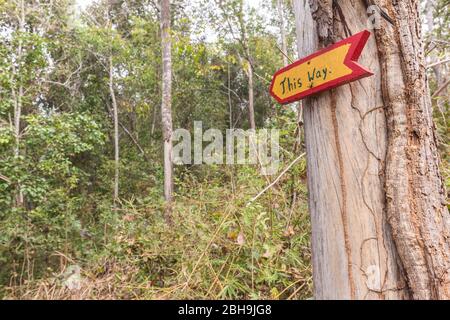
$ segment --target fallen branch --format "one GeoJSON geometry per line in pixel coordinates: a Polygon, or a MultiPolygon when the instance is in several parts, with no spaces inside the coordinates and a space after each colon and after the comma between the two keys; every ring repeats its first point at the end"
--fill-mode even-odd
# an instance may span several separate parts
{"type": "Polygon", "coordinates": [[[277,178],[271,183],[267,186],[257,195],[248,202],[247,205],[248,206],[255,201],[271,188],[278,183],[278,182],[282,177],[285,174],[301,159],[307,154],[305,153],[304,153],[301,155],[289,164],[277,178]]]}

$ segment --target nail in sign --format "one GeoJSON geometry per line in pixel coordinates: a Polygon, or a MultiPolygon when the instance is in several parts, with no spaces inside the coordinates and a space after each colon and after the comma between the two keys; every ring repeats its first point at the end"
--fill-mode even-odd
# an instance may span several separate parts
{"type": "Polygon", "coordinates": [[[370,35],[369,31],[363,31],[348,38],[338,42],[277,71],[274,75],[270,89],[270,93],[279,103],[284,104],[293,102],[323,91],[328,90],[359,79],[373,75],[372,72],[357,63],[357,61],[370,35]]]}

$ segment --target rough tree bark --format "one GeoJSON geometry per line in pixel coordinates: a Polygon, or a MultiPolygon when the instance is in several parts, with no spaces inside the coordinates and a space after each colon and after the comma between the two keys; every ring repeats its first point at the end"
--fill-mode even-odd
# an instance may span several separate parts
{"type": "MultiPolygon", "coordinates": [[[[171,37],[170,32],[171,27],[170,12],[170,0],[161,0],[161,27],[162,49],[163,70],[162,81],[162,106],[161,110],[162,116],[162,125],[164,145],[164,196],[169,208],[172,200],[173,186],[173,172],[172,155],[173,151],[172,138],[172,120],[171,101],[172,79],[171,37]]],[[[166,217],[167,219],[170,212],[170,210],[166,210],[166,217]]]]}
{"type": "Polygon", "coordinates": [[[430,99],[426,84],[417,0],[393,1],[382,0],[370,1],[294,0],[297,23],[304,27],[298,31],[298,39],[305,55],[368,27],[367,7],[374,4],[383,9],[381,28],[375,30],[360,59],[361,64],[371,69],[375,75],[304,100],[305,133],[308,158],[308,181],[310,197],[309,201],[312,224],[312,241],[315,293],[316,299],[449,299],[449,281],[450,261],[449,239],[450,225],[443,184],[438,168],[439,160],[431,115],[430,99]]]}
{"type": "Polygon", "coordinates": [[[394,21],[394,25],[387,24],[375,32],[381,60],[381,68],[383,79],[382,96],[386,106],[386,115],[388,126],[388,150],[386,162],[386,183],[387,211],[397,248],[406,272],[409,287],[414,298],[419,299],[450,299],[450,218],[446,203],[444,186],[439,170],[439,159],[432,115],[431,101],[429,96],[425,68],[419,16],[419,4],[417,0],[390,2],[383,0],[375,3],[387,11],[394,21]]]}

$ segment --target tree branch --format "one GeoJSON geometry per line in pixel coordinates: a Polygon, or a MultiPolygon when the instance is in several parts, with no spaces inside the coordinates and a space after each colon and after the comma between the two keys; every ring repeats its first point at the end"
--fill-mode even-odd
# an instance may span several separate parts
{"type": "Polygon", "coordinates": [[[278,183],[278,182],[282,177],[285,174],[301,159],[307,154],[305,153],[303,153],[297,158],[289,164],[283,172],[271,183],[263,189],[260,193],[250,200],[247,204],[247,206],[254,202],[255,201],[260,197],[267,191],[271,188],[278,183]]]}
{"type": "Polygon", "coordinates": [[[443,85],[436,90],[432,96],[432,100],[433,99],[439,96],[440,93],[448,86],[450,82],[450,77],[443,85]]]}
{"type": "Polygon", "coordinates": [[[433,63],[425,67],[428,69],[436,66],[441,64],[445,64],[449,62],[450,62],[450,58],[447,58],[447,59],[433,63]]]}
{"type": "Polygon", "coordinates": [[[0,179],[8,183],[9,184],[11,184],[11,180],[7,177],[1,174],[0,175],[0,179]]]}

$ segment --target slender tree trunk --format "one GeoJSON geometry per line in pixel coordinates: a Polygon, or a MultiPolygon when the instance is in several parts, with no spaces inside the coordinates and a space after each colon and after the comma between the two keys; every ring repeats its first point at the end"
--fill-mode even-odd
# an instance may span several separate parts
{"type": "MultiPolygon", "coordinates": [[[[164,195],[169,209],[172,200],[173,186],[173,172],[172,155],[173,151],[172,140],[172,120],[171,101],[172,79],[171,39],[170,30],[171,26],[170,17],[170,0],[161,0],[161,26],[162,48],[163,69],[162,90],[162,124],[164,144],[164,195]]],[[[166,211],[166,219],[168,216],[169,211],[166,211]]]]}
{"type": "MultiPolygon", "coordinates": [[[[14,88],[13,90],[14,90],[13,96],[15,96],[14,122],[15,145],[15,147],[14,151],[15,157],[19,157],[20,155],[20,148],[21,136],[20,138],[21,124],[22,107],[23,97],[23,85],[21,84],[20,83],[17,95],[14,88]]],[[[20,44],[19,47],[21,46],[20,44]]]]}
{"type": "Polygon", "coordinates": [[[111,55],[109,58],[109,89],[112,103],[113,111],[114,133],[114,151],[115,155],[114,160],[115,158],[114,165],[115,169],[114,182],[114,203],[116,204],[119,198],[119,179],[120,161],[119,138],[119,126],[118,109],[116,97],[114,89],[114,78],[113,60],[111,55]]]}
{"type": "MultiPolygon", "coordinates": [[[[428,32],[432,32],[434,25],[434,21],[435,1],[427,0],[425,9],[426,11],[426,20],[428,32]]],[[[438,64],[434,66],[433,65],[432,69],[434,73],[436,80],[437,87],[438,89],[445,85],[446,79],[443,75],[446,69],[446,64],[438,64]]],[[[438,100],[437,99],[436,104],[439,110],[439,111],[443,112],[444,108],[444,104],[448,97],[448,91],[444,91],[442,95],[446,97],[438,100]]],[[[432,62],[438,62],[437,60],[432,62]]]]}
{"type": "Polygon", "coordinates": [[[229,128],[232,129],[233,127],[233,114],[232,107],[231,88],[231,71],[230,62],[228,62],[228,98],[229,116],[229,128]]]}
{"type": "MultiPolygon", "coordinates": [[[[301,41],[299,41],[299,37],[301,37],[300,31],[306,27],[302,25],[302,21],[300,15],[305,14],[300,10],[304,10],[299,7],[300,2],[295,0],[293,4],[294,8],[295,19],[296,25],[297,41],[298,57],[301,58],[305,56],[303,47],[301,41]]],[[[280,13],[281,29],[280,31],[282,40],[283,60],[284,66],[288,65],[288,54],[287,50],[286,41],[285,26],[283,12],[283,4],[282,0],[278,0],[279,9],[278,9],[280,13]]],[[[294,152],[297,152],[297,148],[301,148],[302,142],[303,111],[302,101],[297,102],[297,140],[294,147],[294,152]]]]}
{"type": "MultiPolygon", "coordinates": [[[[439,161],[432,122],[429,93],[427,92],[418,14],[417,0],[395,1],[375,1],[394,21],[393,25],[383,18],[382,26],[369,41],[360,59],[361,64],[370,67],[375,75],[304,100],[305,135],[308,158],[308,174],[309,202],[312,224],[312,242],[315,294],[317,299],[414,299],[449,298],[449,217],[445,202],[445,192],[438,168],[439,161]]],[[[297,34],[304,55],[367,28],[367,6],[374,2],[367,1],[295,0],[297,26],[304,26],[297,34]]]]}
{"type": "MultiPolygon", "coordinates": [[[[18,93],[14,87],[12,91],[14,102],[14,125],[15,143],[14,154],[16,158],[19,158],[21,152],[20,148],[21,138],[21,120],[23,105],[24,90],[22,81],[21,77],[22,69],[21,67],[23,58],[23,41],[24,40],[20,39],[17,49],[17,54],[18,68],[13,67],[14,72],[14,76],[19,79],[19,84],[18,93]]],[[[20,37],[23,37],[25,30],[25,20],[26,16],[25,9],[25,4],[24,0],[21,0],[20,2],[19,25],[20,37]]],[[[24,203],[24,198],[22,188],[19,182],[17,186],[16,199],[16,206],[23,207],[24,203]]]]}
{"type": "Polygon", "coordinates": [[[151,135],[153,138],[154,132],[155,134],[156,124],[157,109],[156,105],[153,108],[153,112],[151,128],[151,135]]]}
{"type": "Polygon", "coordinates": [[[248,112],[250,128],[253,130],[256,130],[255,116],[254,107],[254,93],[253,62],[249,46],[249,40],[247,34],[247,30],[246,25],[244,19],[244,4],[243,0],[240,0],[239,5],[239,14],[238,18],[240,27],[241,39],[240,39],[243,49],[244,54],[248,64],[246,72],[248,77],[248,112]]]}
{"type": "Polygon", "coordinates": [[[250,127],[252,130],[256,130],[255,118],[254,107],[254,88],[253,69],[251,59],[249,59],[248,64],[248,90],[249,110],[249,119],[250,127]]]}
{"type": "Polygon", "coordinates": [[[278,0],[277,3],[277,7],[279,15],[280,23],[281,46],[282,51],[283,65],[287,66],[289,62],[288,59],[287,42],[286,37],[285,23],[283,5],[283,0],[278,0]]]}
{"type": "Polygon", "coordinates": [[[430,32],[433,30],[434,22],[434,17],[435,1],[430,0],[426,0],[425,5],[425,15],[428,32],[430,32]]]}
{"type": "Polygon", "coordinates": [[[131,122],[131,126],[130,130],[132,134],[134,134],[137,140],[139,140],[138,120],[136,106],[133,102],[132,109],[132,110],[130,114],[131,122]]]}

